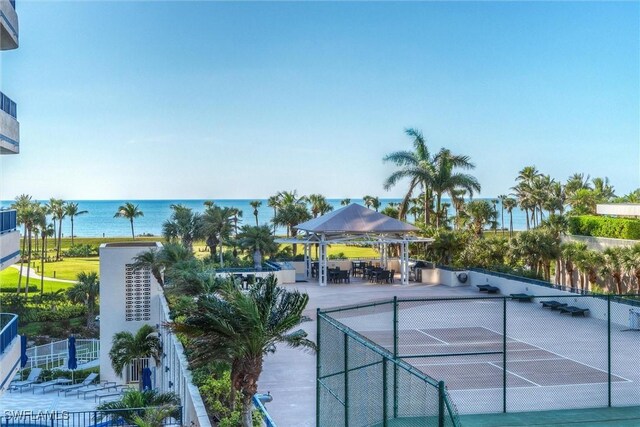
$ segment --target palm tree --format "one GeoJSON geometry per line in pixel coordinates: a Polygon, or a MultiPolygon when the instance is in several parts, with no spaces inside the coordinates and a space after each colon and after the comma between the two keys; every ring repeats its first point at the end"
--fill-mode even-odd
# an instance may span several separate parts
{"type": "Polygon", "coordinates": [[[508,196],[503,194],[498,196],[498,199],[501,206],[501,227],[502,233],[504,236],[505,231],[504,226],[504,212],[505,208],[504,203],[508,196]]]}
{"type": "Polygon", "coordinates": [[[254,262],[254,267],[259,270],[261,270],[263,254],[271,254],[276,252],[278,248],[270,229],[267,225],[259,226],[252,226],[246,225],[241,228],[241,231],[238,236],[238,240],[239,246],[243,249],[251,252],[254,262]]]}
{"type": "MultiPolygon", "coordinates": [[[[26,249],[26,244],[27,240],[26,237],[27,233],[26,228],[26,224],[24,218],[25,212],[31,205],[32,196],[26,194],[22,194],[15,198],[15,202],[11,205],[12,209],[16,210],[17,219],[17,223],[24,225],[24,230],[22,234],[22,247],[21,254],[25,253],[26,249]]],[[[21,287],[23,268],[24,257],[21,255],[20,260],[20,269],[17,288],[16,290],[18,295],[19,295],[21,287]]]]}
{"type": "MultiPolygon", "coordinates": [[[[25,299],[28,295],[31,267],[31,262],[33,250],[32,246],[33,234],[34,230],[37,226],[45,221],[45,216],[44,211],[38,202],[32,202],[30,205],[23,209],[21,217],[26,229],[26,234],[25,238],[27,241],[27,267],[26,274],[25,295],[25,299]]],[[[21,270],[23,267],[21,263],[21,270]]]]}
{"type": "Polygon", "coordinates": [[[436,228],[440,227],[441,200],[443,195],[447,194],[451,195],[454,190],[462,188],[468,192],[470,197],[473,197],[474,191],[480,191],[481,187],[476,178],[471,175],[458,172],[454,172],[456,168],[467,170],[476,168],[469,157],[461,155],[454,155],[447,149],[442,148],[434,157],[434,171],[431,185],[436,198],[436,228]]]}
{"type": "Polygon", "coordinates": [[[61,256],[61,249],[62,227],[62,222],[66,215],[65,204],[64,200],[60,199],[51,198],[49,202],[48,208],[51,213],[54,224],[57,219],[58,222],[56,244],[56,260],[60,260],[61,256]]]}
{"type": "Polygon", "coordinates": [[[496,212],[492,207],[491,203],[485,200],[474,200],[467,203],[464,209],[467,214],[471,218],[470,227],[476,236],[481,236],[483,232],[485,225],[489,224],[493,221],[495,221],[496,212]]]}
{"type": "MultiPolygon", "coordinates": [[[[230,238],[233,228],[233,217],[234,213],[231,208],[215,205],[207,207],[202,217],[202,229],[206,244],[210,250],[212,259],[214,259],[217,252],[217,247],[230,238]]],[[[222,246],[219,253],[222,260],[222,246]]]]}
{"type": "MultiPolygon", "coordinates": [[[[288,204],[281,206],[273,220],[276,225],[281,226],[285,226],[287,229],[287,237],[296,237],[298,231],[295,226],[312,218],[305,205],[303,204],[288,204]]],[[[295,257],[297,253],[297,245],[293,243],[293,256],[295,257]]]]}
{"type": "Polygon", "coordinates": [[[368,195],[366,195],[362,197],[364,205],[368,208],[372,208],[371,207],[373,203],[373,198],[375,197],[368,195]]]}
{"type": "MultiPolygon", "coordinates": [[[[140,359],[153,359],[157,365],[160,361],[160,357],[162,352],[161,343],[155,328],[149,325],[142,325],[134,336],[132,333],[124,331],[114,334],[113,338],[112,347],[109,353],[112,366],[117,375],[122,377],[124,369],[130,364],[140,359]]],[[[138,362],[138,368],[139,387],[142,391],[142,376],[143,364],[138,362]]]]}
{"type": "Polygon", "coordinates": [[[140,253],[133,258],[134,262],[131,266],[136,270],[149,269],[151,273],[160,285],[162,287],[164,287],[163,272],[165,265],[164,260],[160,255],[162,251],[154,248],[140,253]]]}
{"type": "Polygon", "coordinates": [[[605,274],[610,275],[616,287],[615,291],[618,295],[623,293],[623,274],[624,266],[622,252],[621,248],[613,247],[615,248],[608,248],[603,251],[603,264],[600,270],[605,274]]]}
{"type": "Polygon", "coordinates": [[[249,203],[250,205],[253,209],[253,214],[255,217],[256,222],[256,226],[258,226],[258,216],[259,212],[258,209],[262,204],[262,202],[258,200],[254,200],[249,203]]]}
{"type": "Polygon", "coordinates": [[[137,207],[140,205],[135,205],[128,201],[125,205],[121,205],[118,209],[113,218],[127,218],[130,222],[132,235],[132,239],[136,240],[135,239],[134,226],[134,219],[140,217],[144,216],[144,213],[137,207]]]}
{"type": "Polygon", "coordinates": [[[173,241],[179,239],[186,248],[192,251],[194,241],[202,237],[202,221],[199,213],[194,213],[192,209],[180,204],[173,204],[169,206],[173,211],[170,219],[164,222],[162,227],[164,236],[167,241],[173,241]]]}
{"type": "Polygon", "coordinates": [[[432,183],[435,172],[434,171],[433,160],[427,147],[425,139],[423,135],[418,129],[405,129],[406,134],[413,139],[414,151],[397,151],[386,155],[383,159],[384,162],[392,162],[401,169],[392,173],[384,182],[384,189],[387,190],[394,186],[401,180],[405,178],[409,178],[409,187],[407,192],[404,197],[399,210],[399,216],[404,218],[408,209],[409,200],[413,197],[413,193],[416,189],[421,188],[423,193],[423,199],[424,219],[426,225],[430,224],[430,213],[432,201],[432,183]]]}
{"type": "Polygon", "coordinates": [[[73,302],[79,304],[84,304],[86,307],[86,325],[88,328],[92,328],[94,324],[96,311],[96,302],[99,292],[99,280],[96,272],[84,272],[84,271],[77,274],[77,283],[72,287],[67,290],[67,297],[73,302]]]}
{"type": "Polygon", "coordinates": [[[99,411],[104,411],[114,418],[122,418],[127,425],[146,426],[153,427],[162,426],[165,418],[171,417],[177,420],[180,416],[180,399],[178,395],[172,392],[168,393],[161,393],[155,390],[146,390],[142,391],[130,390],[125,392],[119,400],[103,403],[96,408],[99,411]]]}
{"type": "Polygon", "coordinates": [[[40,294],[42,298],[44,291],[45,262],[45,260],[47,253],[47,243],[49,238],[55,235],[55,232],[52,224],[46,224],[46,215],[47,214],[43,215],[44,219],[44,223],[40,223],[40,236],[42,241],[41,246],[41,270],[40,274],[41,278],[40,289],[40,294]]]}
{"type": "Polygon", "coordinates": [[[634,277],[636,281],[636,293],[640,295],[640,243],[633,246],[625,249],[623,253],[622,259],[624,268],[627,270],[629,275],[634,277]]]}
{"type": "Polygon", "coordinates": [[[323,215],[333,210],[333,206],[329,204],[324,196],[320,194],[312,194],[307,197],[311,205],[311,212],[314,218],[316,218],[320,215],[323,215]]]}
{"type": "MultiPolygon", "coordinates": [[[[279,193],[268,198],[267,205],[272,208],[273,208],[274,212],[273,215],[274,219],[277,214],[277,210],[280,204],[280,200],[279,193]]],[[[273,232],[275,235],[276,231],[276,225],[274,221],[273,225],[274,227],[273,232]]]]}
{"type": "Polygon", "coordinates": [[[195,302],[196,308],[187,313],[184,319],[172,324],[172,328],[190,339],[189,346],[192,351],[192,359],[197,366],[215,360],[228,362],[231,366],[232,389],[242,394],[242,426],[252,427],[252,399],[258,388],[258,381],[263,368],[263,359],[266,354],[274,352],[277,344],[283,343],[292,347],[315,349],[315,344],[307,339],[307,333],[301,329],[291,331],[304,321],[303,312],[307,305],[309,297],[296,291],[290,291],[278,286],[276,278],[272,275],[258,282],[245,294],[231,281],[227,281],[217,293],[199,296],[195,302]]]}
{"type": "Polygon", "coordinates": [[[78,203],[72,202],[67,202],[64,206],[66,216],[70,217],[71,225],[71,244],[74,245],[74,217],[88,213],[88,210],[79,210],[79,206],[78,203]]]}
{"type": "Polygon", "coordinates": [[[525,166],[519,173],[516,179],[518,183],[513,189],[514,190],[520,206],[525,212],[527,226],[527,230],[529,230],[531,225],[529,215],[529,209],[532,213],[532,217],[534,219],[537,205],[534,196],[534,190],[533,188],[535,180],[542,175],[535,166],[525,166]]]}
{"type": "Polygon", "coordinates": [[[346,198],[342,199],[340,203],[342,207],[343,206],[346,206],[350,204],[351,203],[351,199],[349,198],[346,198]]]}
{"type": "Polygon", "coordinates": [[[503,202],[503,206],[507,211],[509,215],[509,238],[511,238],[513,233],[513,209],[517,206],[517,202],[515,198],[507,197],[503,202]]]}

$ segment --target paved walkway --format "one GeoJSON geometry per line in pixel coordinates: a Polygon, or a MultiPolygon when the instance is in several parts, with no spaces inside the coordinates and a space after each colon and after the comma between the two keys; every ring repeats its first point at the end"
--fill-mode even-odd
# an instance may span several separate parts
{"type": "MultiPolygon", "coordinates": [[[[44,276],[44,280],[55,282],[74,284],[78,282],[71,280],[60,279],[44,276]]],[[[43,277],[36,273],[35,269],[29,267],[30,272],[29,273],[31,279],[39,280],[43,277]]],[[[9,266],[19,271],[21,270],[21,265],[17,264],[9,266]]],[[[22,269],[23,275],[26,279],[27,268],[23,266],[22,269]]]]}
{"type": "MultiPolygon", "coordinates": [[[[280,345],[276,352],[265,357],[264,368],[259,384],[259,392],[264,393],[270,392],[273,397],[273,402],[267,404],[267,408],[279,427],[315,427],[315,395],[316,355],[310,353],[280,345]]],[[[322,288],[315,282],[285,285],[309,294],[310,300],[306,314],[313,320],[303,325],[311,339],[316,341],[316,309],[333,307],[383,299],[389,299],[396,295],[404,297],[468,296],[469,288],[452,288],[439,285],[412,284],[405,286],[361,283],[343,284],[331,284],[322,288]]]]}

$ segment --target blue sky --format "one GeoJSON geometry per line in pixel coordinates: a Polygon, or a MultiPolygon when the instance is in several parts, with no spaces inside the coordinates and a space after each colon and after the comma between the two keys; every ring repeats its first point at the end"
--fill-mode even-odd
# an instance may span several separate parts
{"type": "Polygon", "coordinates": [[[380,160],[388,152],[411,147],[402,130],[408,126],[422,129],[434,151],[443,146],[472,157],[486,197],[508,192],[519,169],[530,163],[562,181],[576,171],[609,177],[621,194],[640,186],[640,10],[637,2],[523,3],[391,3],[41,2],[19,1],[20,49],[2,53],[2,91],[17,102],[21,132],[21,155],[0,157],[2,185],[0,199],[9,199],[20,193],[72,199],[245,198],[266,197],[280,190],[297,188],[300,193],[320,192],[330,197],[400,196],[404,185],[386,193],[381,184],[393,168],[380,160]]]}

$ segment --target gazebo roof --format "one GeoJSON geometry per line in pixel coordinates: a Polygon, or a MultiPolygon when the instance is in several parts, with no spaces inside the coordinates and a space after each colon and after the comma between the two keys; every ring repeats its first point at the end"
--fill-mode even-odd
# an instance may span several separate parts
{"type": "Polygon", "coordinates": [[[335,233],[356,234],[370,234],[375,233],[384,234],[388,233],[399,234],[406,234],[420,230],[414,226],[390,217],[357,204],[351,204],[344,207],[295,226],[296,229],[312,233],[320,233],[331,234],[335,233]]]}

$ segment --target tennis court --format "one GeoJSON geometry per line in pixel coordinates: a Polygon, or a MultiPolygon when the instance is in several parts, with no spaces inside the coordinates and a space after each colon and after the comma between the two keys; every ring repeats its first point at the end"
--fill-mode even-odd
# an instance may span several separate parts
{"type": "MultiPolygon", "coordinates": [[[[504,386],[504,349],[505,341],[502,334],[484,327],[456,327],[454,328],[420,329],[407,329],[398,331],[398,356],[431,377],[444,380],[449,390],[470,390],[499,389],[504,386]]],[[[607,371],[581,362],[537,346],[507,336],[506,343],[507,358],[506,381],[507,387],[543,387],[565,385],[607,384],[608,379],[607,371]]],[[[360,331],[367,338],[393,352],[393,331],[360,331]]],[[[611,374],[611,382],[631,381],[623,377],[611,374]]]]}

